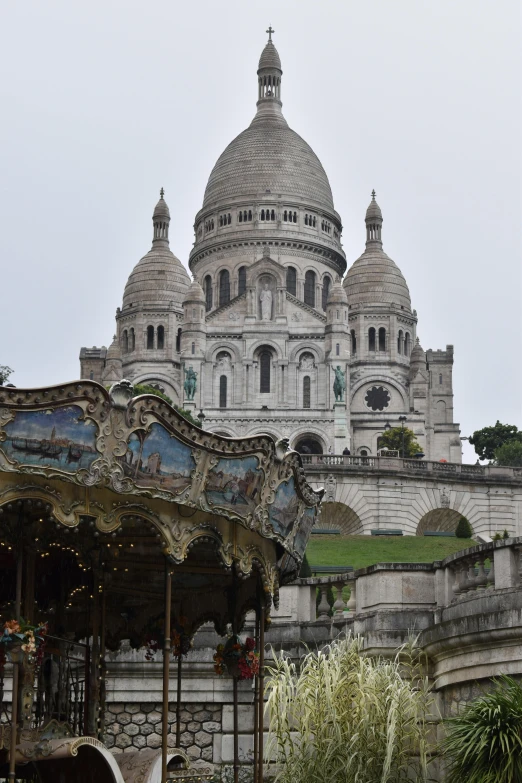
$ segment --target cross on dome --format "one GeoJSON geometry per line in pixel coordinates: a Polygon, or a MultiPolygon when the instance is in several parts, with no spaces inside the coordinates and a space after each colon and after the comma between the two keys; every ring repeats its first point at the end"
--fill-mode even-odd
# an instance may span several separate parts
{"type": "Polygon", "coordinates": [[[165,192],[163,187],[161,187],[160,192],[160,198],[163,199],[164,195],[165,192]]]}
{"type": "Polygon", "coordinates": [[[268,33],[269,37],[269,42],[272,42],[272,34],[276,32],[275,31],[270,25],[268,29],[265,31],[268,33]]]}

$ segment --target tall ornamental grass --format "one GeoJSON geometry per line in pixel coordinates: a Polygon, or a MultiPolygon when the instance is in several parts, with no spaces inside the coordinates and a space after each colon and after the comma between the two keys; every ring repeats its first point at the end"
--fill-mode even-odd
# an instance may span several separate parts
{"type": "Polygon", "coordinates": [[[446,783],[522,783],[522,687],[510,677],[505,676],[494,682],[494,690],[476,699],[465,707],[459,715],[446,721],[446,737],[443,743],[443,749],[448,762],[446,783]]]}
{"type": "Polygon", "coordinates": [[[270,717],[270,735],[267,751],[275,765],[276,783],[394,783],[398,781],[428,781],[428,729],[427,716],[433,701],[413,640],[401,648],[393,661],[362,657],[362,639],[349,637],[335,642],[321,651],[309,651],[299,662],[299,668],[283,653],[276,655],[269,672],[267,709],[270,717]]]}

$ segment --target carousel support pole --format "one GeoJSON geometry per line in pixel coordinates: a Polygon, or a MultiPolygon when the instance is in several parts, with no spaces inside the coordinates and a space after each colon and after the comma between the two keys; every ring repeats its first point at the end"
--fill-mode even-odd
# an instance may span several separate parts
{"type": "Polygon", "coordinates": [[[176,747],[180,749],[181,735],[181,699],[182,677],[182,659],[181,648],[179,651],[177,666],[177,691],[176,714],[176,747]]]}
{"type": "MultiPolygon", "coordinates": [[[[257,783],[258,779],[259,753],[259,749],[258,745],[259,741],[259,734],[258,730],[259,716],[258,695],[259,691],[259,675],[256,675],[254,681],[254,725],[253,748],[253,753],[254,757],[253,762],[253,783],[257,783]]],[[[255,646],[256,650],[259,650],[260,621],[259,611],[256,611],[255,642],[255,646]]]]}
{"type": "Polygon", "coordinates": [[[165,632],[163,654],[163,682],[162,705],[162,766],[161,783],[166,783],[167,777],[168,731],[169,730],[168,717],[169,675],[169,670],[171,643],[171,606],[172,576],[169,563],[166,559],[165,566],[165,611],[164,628],[165,632]]]}
{"type": "Polygon", "coordinates": [[[106,600],[105,577],[105,571],[102,571],[101,578],[101,611],[100,634],[99,672],[100,694],[99,706],[98,733],[99,740],[103,737],[105,730],[106,685],[106,666],[105,662],[106,648],[106,600]]]}
{"type": "Polygon", "coordinates": [[[257,783],[263,783],[263,775],[264,735],[263,731],[264,727],[264,662],[265,642],[264,638],[265,630],[266,613],[264,601],[262,601],[260,608],[259,654],[259,682],[258,705],[259,710],[258,717],[258,729],[259,733],[258,744],[258,755],[259,761],[257,779],[257,783]]]}
{"type": "MultiPolygon", "coordinates": [[[[8,780],[13,781],[16,779],[16,753],[17,735],[18,713],[19,666],[19,662],[13,662],[12,687],[11,722],[11,729],[8,780]]],[[[16,586],[15,609],[15,619],[19,619],[21,611],[22,584],[23,562],[23,552],[21,547],[17,559],[16,586]]]]}
{"type": "Polygon", "coordinates": [[[238,720],[238,678],[235,674],[233,677],[233,751],[234,759],[233,763],[234,783],[239,783],[239,743],[238,739],[239,735],[238,720]]]}
{"type": "Polygon", "coordinates": [[[93,573],[92,636],[91,661],[91,671],[89,693],[90,702],[89,707],[89,722],[87,736],[98,737],[98,727],[99,701],[100,693],[98,675],[99,677],[99,653],[100,649],[99,644],[100,620],[100,576],[99,567],[94,567],[93,573]]]}

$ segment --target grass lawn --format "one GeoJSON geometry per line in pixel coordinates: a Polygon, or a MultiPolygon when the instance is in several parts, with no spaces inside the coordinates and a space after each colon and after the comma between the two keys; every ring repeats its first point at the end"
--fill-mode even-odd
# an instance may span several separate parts
{"type": "Polygon", "coordinates": [[[307,546],[306,554],[310,565],[352,566],[356,569],[377,563],[394,562],[431,562],[442,559],[455,552],[475,545],[477,542],[472,539],[464,539],[449,537],[398,536],[392,537],[363,535],[343,536],[325,536],[313,536],[307,546]]]}

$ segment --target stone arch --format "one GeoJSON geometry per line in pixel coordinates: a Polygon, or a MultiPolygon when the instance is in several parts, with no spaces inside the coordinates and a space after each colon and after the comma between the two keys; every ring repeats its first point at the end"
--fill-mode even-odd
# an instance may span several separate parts
{"type": "Polygon", "coordinates": [[[237,437],[236,436],[231,429],[226,430],[222,427],[215,428],[217,429],[212,428],[208,428],[207,431],[215,435],[224,437],[231,438],[237,437]]]}
{"type": "Polygon", "coordinates": [[[340,502],[323,502],[321,506],[321,513],[315,529],[330,529],[339,530],[342,535],[362,535],[364,532],[363,524],[358,514],[349,506],[340,502]]]}
{"type": "Polygon", "coordinates": [[[351,389],[351,394],[350,398],[352,403],[355,396],[361,387],[372,384],[383,383],[395,389],[402,399],[405,411],[409,409],[409,401],[405,389],[398,384],[396,380],[384,375],[374,375],[372,374],[357,381],[351,389]]]}
{"type": "Polygon", "coordinates": [[[324,356],[324,352],[321,347],[316,344],[303,342],[291,350],[289,357],[289,362],[297,362],[301,353],[309,352],[313,354],[317,364],[324,363],[325,358],[324,356]]]}
{"type": "Polygon", "coordinates": [[[142,374],[133,379],[133,383],[136,385],[154,385],[159,384],[164,389],[164,393],[171,398],[174,404],[180,404],[180,392],[173,384],[171,378],[161,373],[155,373],[152,377],[150,373],[142,374]]]}
{"type": "Polygon", "coordinates": [[[450,508],[437,508],[429,511],[421,518],[417,526],[416,535],[421,537],[427,531],[455,532],[458,523],[462,516],[462,514],[450,508]]]}
{"type": "Polygon", "coordinates": [[[259,353],[259,349],[266,347],[272,349],[274,353],[274,358],[278,360],[283,358],[282,347],[275,340],[271,339],[264,338],[257,341],[251,346],[250,351],[250,359],[256,360],[259,353]]]}
{"type": "Polygon", "coordinates": [[[239,362],[241,359],[241,354],[237,344],[235,344],[231,341],[222,340],[224,341],[216,341],[216,344],[213,344],[206,350],[205,361],[215,363],[217,359],[218,354],[223,351],[230,352],[232,356],[232,362],[239,362]]]}
{"type": "Polygon", "coordinates": [[[323,454],[327,452],[326,444],[324,438],[317,433],[310,430],[305,432],[300,433],[293,438],[293,443],[292,448],[299,453],[304,455],[311,454],[323,454]]]}

